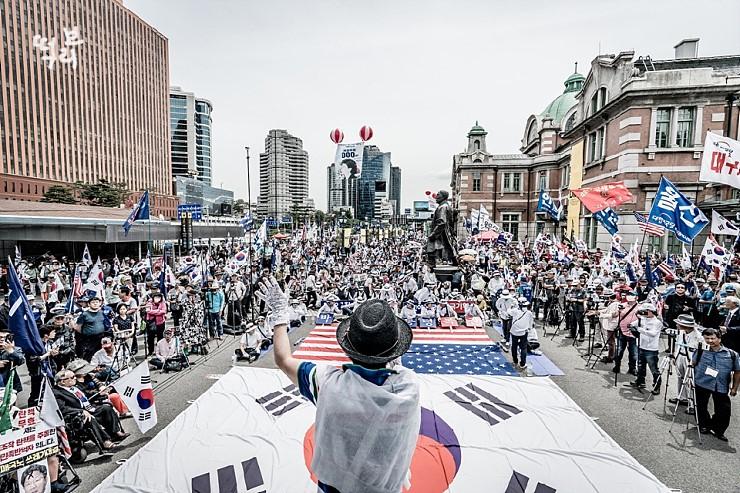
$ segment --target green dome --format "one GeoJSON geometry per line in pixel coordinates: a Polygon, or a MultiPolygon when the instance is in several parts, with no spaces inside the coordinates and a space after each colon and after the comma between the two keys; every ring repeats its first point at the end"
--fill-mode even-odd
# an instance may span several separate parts
{"type": "Polygon", "coordinates": [[[581,89],[585,80],[584,76],[578,73],[574,73],[564,81],[565,89],[563,93],[550,103],[540,115],[542,117],[547,117],[552,118],[553,122],[560,122],[565,115],[576,103],[576,95],[581,89]]]}
{"type": "Polygon", "coordinates": [[[478,122],[477,120],[474,126],[473,126],[469,132],[468,136],[481,135],[487,135],[487,133],[483,127],[479,126],[478,122]]]}

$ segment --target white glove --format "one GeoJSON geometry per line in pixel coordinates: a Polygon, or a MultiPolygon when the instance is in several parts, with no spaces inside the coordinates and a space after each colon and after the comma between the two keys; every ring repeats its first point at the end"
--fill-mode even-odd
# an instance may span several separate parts
{"type": "Polygon", "coordinates": [[[255,293],[258,298],[265,302],[265,306],[270,312],[266,320],[266,323],[271,329],[278,325],[287,325],[289,321],[289,316],[288,312],[289,300],[288,293],[283,291],[273,276],[260,283],[260,289],[255,293]]]}

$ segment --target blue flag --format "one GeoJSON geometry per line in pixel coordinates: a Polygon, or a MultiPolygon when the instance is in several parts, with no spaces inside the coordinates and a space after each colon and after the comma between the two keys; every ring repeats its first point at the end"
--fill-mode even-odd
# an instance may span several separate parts
{"type": "Polygon", "coordinates": [[[662,176],[647,222],[661,226],[668,230],[673,231],[677,238],[684,243],[691,243],[694,239],[709,222],[706,216],[700,211],[696,205],[678,190],[676,186],[662,176]]]}
{"type": "Polygon", "coordinates": [[[542,188],[539,193],[539,198],[537,208],[537,212],[544,212],[551,216],[555,221],[560,221],[561,217],[562,210],[556,206],[554,202],[547,192],[542,188]]]}
{"type": "Polygon", "coordinates": [[[240,223],[245,232],[249,231],[252,229],[254,221],[252,215],[248,212],[247,212],[244,217],[240,219],[240,223]]]}
{"type": "Polygon", "coordinates": [[[162,293],[163,299],[166,299],[167,293],[166,277],[167,261],[167,257],[165,252],[162,261],[162,268],[159,277],[158,281],[159,287],[160,292],[162,293]]]}
{"type": "Polygon", "coordinates": [[[149,195],[147,190],[142,195],[137,203],[122,226],[126,236],[133,224],[137,220],[146,220],[150,219],[149,195]]]}
{"type": "Polygon", "coordinates": [[[614,236],[618,231],[618,224],[619,216],[612,208],[607,208],[600,211],[593,213],[593,217],[595,217],[604,228],[608,231],[611,236],[614,236]]]}
{"type": "Polygon", "coordinates": [[[653,288],[655,287],[653,272],[651,268],[650,261],[650,255],[646,255],[645,276],[648,282],[648,287],[652,289],[653,288]]]}
{"type": "MultiPolygon", "coordinates": [[[[41,339],[30,304],[23,290],[15,269],[9,258],[8,273],[8,284],[9,292],[8,297],[9,303],[8,326],[10,331],[14,336],[15,344],[22,349],[25,354],[33,356],[41,356],[46,352],[44,344],[41,339]]],[[[42,365],[44,373],[51,377],[51,371],[47,361],[45,360],[42,365]]]]}

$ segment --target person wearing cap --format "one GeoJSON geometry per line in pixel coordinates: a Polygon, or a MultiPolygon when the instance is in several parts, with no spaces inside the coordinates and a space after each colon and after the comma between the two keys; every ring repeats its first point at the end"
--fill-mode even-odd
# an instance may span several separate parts
{"type": "Polygon", "coordinates": [[[518,307],[514,307],[508,310],[512,320],[510,333],[511,335],[511,350],[512,360],[515,366],[522,370],[526,370],[526,360],[528,349],[528,335],[529,331],[534,330],[534,316],[530,309],[530,301],[524,297],[518,298],[518,307]]]}
{"type": "Polygon", "coordinates": [[[409,350],[413,337],[412,330],[403,320],[395,316],[390,306],[384,301],[372,299],[363,304],[348,318],[340,323],[337,329],[337,342],[352,362],[340,368],[298,360],[291,355],[291,345],[287,333],[287,314],[288,298],[273,279],[268,279],[261,285],[260,294],[270,312],[268,323],[275,329],[275,360],[278,366],[299,389],[301,394],[316,405],[315,443],[311,469],[318,479],[320,491],[333,493],[354,491],[397,492],[410,487],[409,469],[419,433],[421,413],[418,378],[412,370],[391,364],[409,350]]]}
{"type": "Polygon", "coordinates": [[[90,299],[88,305],[88,309],[83,311],[77,319],[74,329],[77,333],[77,355],[85,360],[89,361],[94,353],[100,348],[101,341],[106,332],[105,316],[101,309],[102,301],[98,295],[93,295],[90,299]]]}
{"type": "Polygon", "coordinates": [[[118,378],[122,361],[118,361],[114,369],[115,347],[111,337],[103,337],[101,341],[101,348],[93,354],[90,362],[94,369],[92,370],[96,378],[104,381],[115,380],[118,378]]]}
{"type": "Polygon", "coordinates": [[[208,290],[205,294],[205,301],[207,321],[209,335],[219,340],[223,340],[223,334],[222,317],[225,306],[225,298],[218,282],[213,281],[208,284],[208,290]]]}
{"type": "Polygon", "coordinates": [[[245,331],[240,338],[239,347],[235,349],[236,361],[242,361],[246,360],[250,363],[256,361],[260,355],[260,348],[263,337],[261,333],[257,329],[257,324],[248,324],[245,331]]]}
{"type": "Polygon", "coordinates": [[[171,327],[164,331],[162,339],[157,342],[154,353],[148,363],[156,369],[163,369],[168,360],[180,356],[179,345],[179,340],[174,335],[174,331],[171,327]]]}
{"type": "Polygon", "coordinates": [[[415,305],[413,299],[408,299],[405,303],[399,315],[406,323],[411,325],[416,326],[416,320],[417,314],[415,305]]]}
{"type": "Polygon", "coordinates": [[[616,298],[616,293],[612,290],[603,290],[603,297],[606,301],[606,306],[598,311],[598,315],[603,339],[606,343],[608,350],[607,355],[602,358],[602,363],[611,363],[614,359],[616,347],[616,331],[618,330],[620,310],[620,303],[616,298]]]}
{"type": "Polygon", "coordinates": [[[503,289],[496,303],[496,306],[502,326],[503,339],[500,343],[503,350],[508,352],[509,348],[510,330],[511,329],[512,317],[509,311],[517,307],[517,301],[508,289],[503,289]]]}
{"type": "Polygon", "coordinates": [[[333,294],[329,294],[325,299],[318,312],[319,314],[324,313],[329,313],[335,316],[343,315],[342,311],[337,304],[339,298],[333,294]]]}
{"type": "Polygon", "coordinates": [[[70,328],[71,315],[64,312],[64,305],[59,304],[52,309],[53,317],[47,325],[54,329],[55,337],[52,343],[57,349],[57,354],[51,356],[53,362],[56,368],[62,368],[75,357],[75,337],[74,330],[70,328]]]}
{"type": "Polygon", "coordinates": [[[305,305],[299,300],[292,297],[290,301],[289,312],[289,321],[290,327],[299,327],[305,322],[307,314],[307,309],[305,305]]]}
{"type": "Polygon", "coordinates": [[[692,358],[694,353],[703,340],[700,331],[696,329],[696,323],[692,314],[682,314],[675,319],[676,325],[680,332],[676,337],[676,343],[674,353],[674,357],[677,373],[677,396],[668,400],[672,404],[688,405],[688,401],[690,385],[684,385],[684,379],[687,372],[688,365],[692,358]]]}
{"type": "Polygon", "coordinates": [[[157,342],[163,338],[166,320],[167,309],[167,305],[163,295],[158,290],[150,292],[148,302],[144,305],[145,313],[144,317],[146,328],[147,356],[154,355],[155,340],[157,342]]]}
{"type": "Polygon", "coordinates": [[[730,397],[735,397],[740,389],[740,357],[738,353],[722,345],[721,332],[713,328],[708,328],[702,331],[704,342],[709,348],[705,350],[701,345],[692,357],[696,398],[696,408],[700,433],[705,434],[713,433],[719,440],[727,442],[728,438],[724,434],[730,424],[731,412],[731,402],[730,397]],[[709,398],[713,400],[714,415],[710,416],[708,409],[709,398]]]}
{"type": "Polygon", "coordinates": [[[648,366],[652,374],[653,382],[652,394],[656,395],[660,394],[660,387],[661,381],[660,372],[658,366],[659,344],[661,331],[663,327],[663,323],[658,317],[658,311],[656,307],[653,303],[642,303],[637,310],[637,319],[630,324],[631,329],[639,332],[639,345],[637,375],[636,380],[630,383],[630,385],[639,389],[644,388],[647,369],[648,366]]]}
{"type": "Polygon", "coordinates": [[[436,301],[434,298],[428,298],[423,302],[420,312],[420,318],[432,319],[436,321],[437,313],[435,305],[436,301]]]}
{"type": "Polygon", "coordinates": [[[617,347],[614,359],[615,366],[613,367],[612,372],[619,374],[621,370],[621,363],[625,350],[628,350],[628,374],[636,376],[636,369],[638,356],[637,341],[635,336],[630,329],[630,324],[637,319],[638,304],[635,296],[629,296],[621,304],[618,320],[618,328],[615,332],[617,341],[617,347]]]}

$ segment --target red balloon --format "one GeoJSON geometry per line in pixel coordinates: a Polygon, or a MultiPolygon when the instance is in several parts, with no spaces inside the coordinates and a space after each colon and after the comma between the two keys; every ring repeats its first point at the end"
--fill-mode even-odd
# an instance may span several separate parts
{"type": "Polygon", "coordinates": [[[438,194],[434,193],[432,194],[432,198],[435,198],[436,200],[437,195],[438,194]]]}
{"type": "Polygon", "coordinates": [[[371,127],[366,125],[360,129],[360,135],[361,139],[363,142],[367,141],[371,139],[373,135],[373,131],[371,127]]]}
{"type": "Polygon", "coordinates": [[[342,131],[340,129],[336,128],[330,132],[330,138],[335,144],[339,144],[343,141],[344,135],[342,131]]]}
{"type": "Polygon", "coordinates": [[[428,196],[432,194],[432,193],[431,191],[427,191],[424,193],[428,196]]]}

